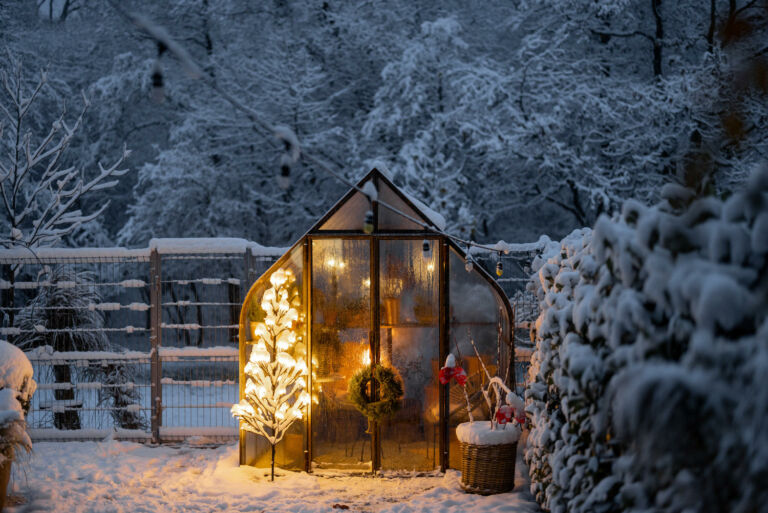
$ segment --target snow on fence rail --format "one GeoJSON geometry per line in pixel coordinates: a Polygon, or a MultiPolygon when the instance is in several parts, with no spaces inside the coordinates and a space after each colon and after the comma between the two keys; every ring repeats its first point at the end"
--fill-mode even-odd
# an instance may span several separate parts
{"type": "MultiPolygon", "coordinates": [[[[236,438],[238,428],[228,409],[238,398],[238,327],[241,302],[250,286],[286,249],[270,248],[242,239],[227,238],[201,239],[153,239],[146,249],[90,248],[0,249],[0,336],[27,347],[39,385],[29,417],[32,436],[38,440],[98,439],[109,435],[119,439],[167,441],[193,436],[236,438]],[[67,304],[39,298],[72,298],[82,295],[91,299],[67,304]],[[88,341],[79,345],[72,340],[88,341]]],[[[473,252],[473,258],[492,273],[499,258],[504,264],[504,274],[499,282],[516,307],[516,341],[527,342],[529,322],[535,319],[536,305],[524,291],[531,262],[546,240],[528,245],[501,244],[508,254],[473,252]]],[[[524,350],[518,354],[518,376],[524,377],[528,353],[524,350]]]]}

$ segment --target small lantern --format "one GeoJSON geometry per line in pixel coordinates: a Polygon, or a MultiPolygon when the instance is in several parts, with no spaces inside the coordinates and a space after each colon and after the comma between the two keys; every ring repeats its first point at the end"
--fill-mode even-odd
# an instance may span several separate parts
{"type": "Polygon", "coordinates": [[[374,230],[374,216],[372,211],[368,210],[365,214],[363,226],[363,231],[367,234],[371,234],[374,230]]]}

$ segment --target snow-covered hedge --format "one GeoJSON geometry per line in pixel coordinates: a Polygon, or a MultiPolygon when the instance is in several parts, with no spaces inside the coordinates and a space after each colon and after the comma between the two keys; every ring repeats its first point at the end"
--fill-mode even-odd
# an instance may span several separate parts
{"type": "Polygon", "coordinates": [[[25,354],[18,348],[0,339],[0,465],[4,462],[6,458],[13,457],[13,450],[19,447],[29,450],[32,442],[26,432],[25,416],[29,409],[32,396],[36,388],[36,384],[33,378],[33,368],[25,354]]]}
{"type": "Polygon", "coordinates": [[[537,347],[532,359],[531,384],[526,394],[534,424],[526,454],[536,499],[551,512],[634,511],[764,511],[768,500],[768,346],[768,171],[755,172],[747,188],[724,201],[709,196],[673,209],[681,194],[668,194],[670,200],[652,208],[632,201],[626,203],[620,216],[600,219],[592,230],[579,230],[564,239],[559,248],[538,261],[535,288],[542,310],[537,322],[537,347]]]}

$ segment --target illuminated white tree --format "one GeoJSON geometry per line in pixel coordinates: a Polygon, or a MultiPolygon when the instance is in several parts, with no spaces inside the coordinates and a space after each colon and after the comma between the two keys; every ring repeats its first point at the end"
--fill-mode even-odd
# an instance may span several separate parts
{"type": "Polygon", "coordinates": [[[297,344],[297,336],[294,328],[299,316],[296,306],[300,304],[298,293],[292,285],[296,279],[290,270],[278,270],[268,278],[272,286],[263,293],[261,307],[265,314],[264,321],[253,324],[254,345],[244,371],[247,378],[244,397],[230,409],[233,415],[240,418],[242,429],[265,437],[271,446],[271,479],[274,481],[275,447],[281,440],[294,421],[303,418],[303,409],[310,401],[310,395],[305,391],[308,369],[305,361],[306,351],[301,350],[302,344],[297,344]]]}

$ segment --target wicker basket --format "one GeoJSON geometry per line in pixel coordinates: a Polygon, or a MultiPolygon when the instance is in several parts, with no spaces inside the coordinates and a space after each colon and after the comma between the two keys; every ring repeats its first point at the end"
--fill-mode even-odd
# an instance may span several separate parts
{"type": "Polygon", "coordinates": [[[488,495],[510,491],[514,488],[515,466],[517,443],[494,445],[477,445],[460,442],[461,456],[461,486],[467,492],[488,495]]]}

